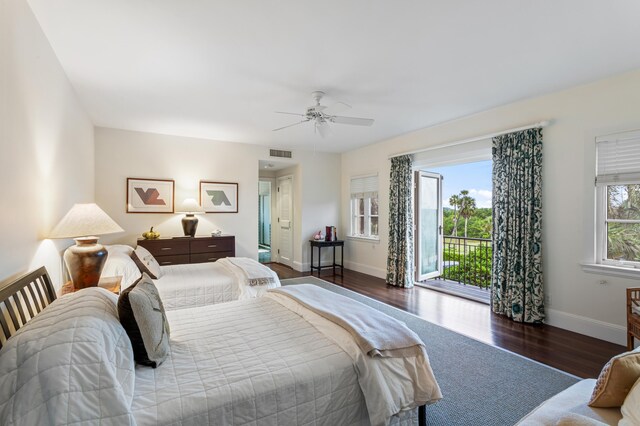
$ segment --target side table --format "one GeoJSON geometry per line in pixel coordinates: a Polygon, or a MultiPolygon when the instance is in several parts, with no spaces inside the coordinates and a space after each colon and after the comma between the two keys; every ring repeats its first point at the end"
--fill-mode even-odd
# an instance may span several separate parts
{"type": "MultiPolygon", "coordinates": [[[[111,277],[101,277],[98,286],[114,293],[115,294],[119,294],[121,289],[121,284],[122,276],[113,276],[111,277]]],[[[73,286],[73,282],[69,281],[63,285],[60,290],[60,296],[70,293],[72,293],[76,291],[73,286]]]]}
{"type": "Polygon", "coordinates": [[[318,270],[318,277],[322,269],[331,268],[333,269],[333,275],[336,276],[336,267],[340,267],[340,276],[343,277],[344,253],[344,241],[342,240],[329,241],[319,240],[309,240],[311,248],[311,260],[310,264],[311,274],[312,276],[314,270],[318,270]],[[322,266],[321,249],[324,247],[333,247],[333,261],[331,265],[322,266]],[[341,260],[340,264],[336,264],[336,247],[340,247],[341,260]],[[314,247],[318,247],[318,259],[317,266],[314,266],[314,247]]]}

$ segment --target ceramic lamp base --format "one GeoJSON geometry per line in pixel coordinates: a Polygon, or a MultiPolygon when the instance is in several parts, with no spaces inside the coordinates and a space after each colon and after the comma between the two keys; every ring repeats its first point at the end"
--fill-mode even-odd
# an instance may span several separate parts
{"type": "Polygon", "coordinates": [[[198,224],[198,219],[192,214],[187,214],[182,220],[182,225],[185,236],[195,237],[196,231],[198,224]]]}
{"type": "Polygon", "coordinates": [[[76,245],[69,247],[64,254],[64,261],[71,278],[75,290],[97,286],[100,279],[101,273],[108,255],[107,251],[102,245],[97,243],[98,237],[84,237],[75,239],[76,245]]]}

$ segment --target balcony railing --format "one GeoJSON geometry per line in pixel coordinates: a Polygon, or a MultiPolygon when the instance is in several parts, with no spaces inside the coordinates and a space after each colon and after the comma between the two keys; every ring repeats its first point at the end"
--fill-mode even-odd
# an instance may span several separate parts
{"type": "Polygon", "coordinates": [[[490,239],[472,238],[445,236],[443,246],[444,251],[443,260],[443,273],[440,278],[457,282],[464,285],[470,285],[486,289],[490,287],[491,281],[492,247],[490,239]]]}

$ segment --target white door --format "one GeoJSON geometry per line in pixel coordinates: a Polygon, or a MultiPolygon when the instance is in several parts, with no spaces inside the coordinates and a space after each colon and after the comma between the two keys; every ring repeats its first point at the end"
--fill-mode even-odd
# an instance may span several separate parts
{"type": "Polygon", "coordinates": [[[443,244],[442,221],[442,178],[440,174],[421,171],[416,171],[414,176],[415,182],[415,216],[414,220],[416,225],[415,242],[416,282],[440,276],[442,272],[443,244]]]}
{"type": "Polygon", "coordinates": [[[292,198],[293,190],[293,180],[292,176],[285,176],[277,179],[277,210],[278,216],[276,225],[278,228],[278,261],[292,268],[293,264],[293,202],[292,198]]]}

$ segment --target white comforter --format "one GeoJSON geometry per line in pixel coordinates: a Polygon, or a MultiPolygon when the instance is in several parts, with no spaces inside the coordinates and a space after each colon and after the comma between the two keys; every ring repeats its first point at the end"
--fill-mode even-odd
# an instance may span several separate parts
{"type": "Polygon", "coordinates": [[[65,425],[69,424],[136,425],[130,410],[134,388],[134,363],[131,343],[117,317],[117,296],[101,288],[89,288],[60,298],[46,308],[8,340],[0,353],[0,425],[65,425]]]}
{"type": "Polygon", "coordinates": [[[132,410],[139,425],[150,424],[228,424],[293,425],[316,424],[339,425],[362,424],[410,424],[416,420],[415,411],[402,411],[409,406],[405,397],[411,392],[416,364],[415,359],[375,361],[379,363],[389,361],[386,368],[369,364],[349,334],[343,329],[284,296],[268,294],[261,298],[191,309],[168,312],[167,316],[171,326],[171,353],[169,358],[155,370],[143,367],[136,367],[136,385],[132,410]],[[385,413],[390,410],[400,414],[390,419],[385,413]]]}
{"type": "Polygon", "coordinates": [[[325,424],[330,425],[367,424],[367,411],[351,358],[339,347],[296,314],[272,299],[262,298],[168,312],[167,316],[171,326],[171,352],[169,358],[157,368],[136,367],[136,383],[132,410],[138,425],[285,425],[325,424]]]}
{"type": "Polygon", "coordinates": [[[161,266],[161,277],[154,281],[157,287],[165,309],[170,310],[203,306],[261,296],[267,289],[280,286],[276,272],[270,271],[275,280],[274,284],[252,287],[246,285],[244,274],[229,262],[223,262],[224,258],[212,263],[186,264],[161,266]]]}

